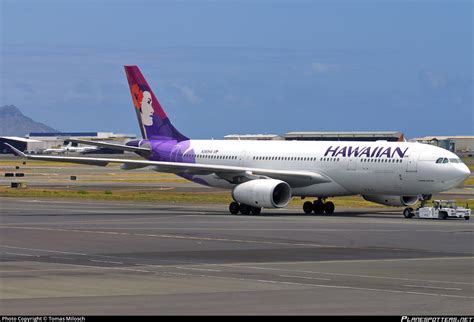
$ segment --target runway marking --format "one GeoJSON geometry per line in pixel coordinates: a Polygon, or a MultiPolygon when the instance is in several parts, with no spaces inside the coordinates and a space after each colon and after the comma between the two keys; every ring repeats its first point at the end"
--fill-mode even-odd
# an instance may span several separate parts
{"type": "Polygon", "coordinates": [[[331,279],[327,278],[319,278],[311,277],[301,276],[285,275],[279,275],[280,277],[295,278],[305,279],[312,280],[322,280],[331,281],[331,279]]]}
{"type": "Polygon", "coordinates": [[[74,260],[73,258],[65,257],[56,256],[52,256],[49,258],[59,259],[74,260]]]}
{"type": "MultiPolygon", "coordinates": [[[[291,263],[287,262],[267,262],[243,263],[225,264],[221,264],[230,266],[235,265],[242,265],[255,264],[266,265],[264,264],[273,265],[277,265],[300,264],[323,263],[345,263],[349,262],[353,263],[362,262],[360,263],[369,262],[382,262],[403,261],[407,261],[444,260],[448,259],[453,260],[474,260],[474,256],[447,256],[445,257],[428,257],[406,258],[380,259],[366,259],[344,260],[332,260],[310,261],[292,261],[291,263]]],[[[262,269],[266,269],[268,268],[256,267],[252,267],[255,268],[262,269]]],[[[384,249],[382,248],[375,248],[378,249],[384,249]]],[[[220,263],[215,265],[221,265],[220,263]]]]}
{"type": "MultiPolygon", "coordinates": [[[[59,226],[72,224],[91,225],[95,225],[103,223],[112,224],[125,224],[129,225],[144,224],[211,224],[216,225],[221,224],[245,224],[249,225],[260,224],[266,224],[262,221],[209,221],[205,222],[201,221],[180,221],[182,222],[176,221],[171,222],[158,220],[159,219],[175,218],[188,217],[198,217],[202,218],[203,216],[191,214],[193,215],[186,215],[164,216],[155,217],[156,220],[142,221],[136,221],[142,219],[150,219],[150,218],[124,219],[99,220],[77,221],[48,222],[23,222],[20,224],[29,225],[46,225],[59,226]]],[[[5,226],[7,229],[11,225],[17,225],[20,223],[1,223],[0,227],[5,226]]],[[[271,224],[278,224],[287,225],[287,222],[274,222],[271,224]]],[[[95,227],[93,228],[108,229],[112,229],[109,227],[95,227]]],[[[127,229],[125,228],[118,228],[113,227],[113,229],[127,229]]],[[[302,222],[298,222],[298,224],[305,224],[302,222]]]]}
{"type": "MultiPolygon", "coordinates": [[[[57,222],[59,221],[49,222],[23,222],[20,224],[29,225],[51,225],[55,226],[60,225],[76,224],[89,225],[95,225],[99,223],[132,224],[148,224],[152,223],[157,224],[166,224],[170,222],[162,221],[158,220],[159,219],[173,218],[188,217],[203,217],[199,214],[206,214],[204,213],[198,213],[196,216],[196,212],[191,212],[177,211],[175,212],[184,215],[165,216],[153,217],[157,220],[149,221],[136,221],[142,219],[150,219],[150,217],[131,219],[130,218],[124,219],[97,220],[77,221],[74,220],[70,221],[65,221],[57,222]],[[190,214],[183,214],[188,213],[190,214]]],[[[254,224],[257,222],[244,222],[241,221],[237,222],[203,222],[209,224],[224,223],[228,224],[229,223],[235,224],[242,223],[254,224]]],[[[20,223],[1,223],[0,227],[4,226],[8,227],[11,225],[17,225],[20,223]]],[[[124,216],[130,213],[125,213],[114,214],[117,216],[124,216]]],[[[183,222],[171,222],[175,224],[185,223],[183,222]]],[[[95,211],[87,211],[90,213],[95,213],[95,211]]],[[[161,213],[169,213],[164,211],[161,213]]],[[[43,215],[47,217],[49,215],[43,215]]],[[[202,223],[200,222],[194,222],[197,223],[202,223]]]]}
{"type": "MultiPolygon", "coordinates": [[[[171,260],[159,259],[159,261],[197,265],[214,266],[237,268],[245,268],[263,270],[267,270],[284,271],[300,273],[309,273],[325,275],[334,275],[365,278],[382,279],[397,280],[414,281],[453,284],[468,285],[474,285],[473,283],[446,281],[426,280],[404,278],[400,278],[380,276],[358,275],[354,274],[332,273],[313,271],[308,271],[288,269],[268,268],[262,267],[250,266],[243,264],[218,264],[197,262],[193,261],[171,260]]],[[[140,258],[116,256],[101,255],[67,252],[62,251],[20,247],[5,245],[0,245],[0,247],[18,249],[39,251],[53,253],[68,254],[86,256],[93,256],[109,258],[140,259],[140,258]]],[[[442,258],[427,258],[407,259],[385,260],[371,260],[339,261],[321,261],[315,263],[341,262],[341,263],[354,262],[386,261],[388,261],[435,260],[445,260],[446,258],[453,259],[474,259],[474,257],[444,257],[442,258]]],[[[137,263],[136,266],[163,267],[168,267],[171,265],[157,265],[137,263]]],[[[305,261],[303,262],[292,262],[292,264],[303,264],[314,263],[314,262],[305,261]]],[[[274,265],[283,264],[289,264],[286,262],[279,263],[275,262],[276,263],[258,263],[261,264],[270,264],[274,265]]],[[[67,263],[59,263],[65,265],[67,263]]]]}
{"type": "Polygon", "coordinates": [[[63,263],[59,263],[59,265],[65,265],[81,267],[90,268],[100,269],[109,270],[114,270],[131,271],[136,272],[155,273],[152,271],[144,270],[128,268],[120,267],[113,267],[103,266],[83,265],[79,264],[63,263]]]}
{"type": "Polygon", "coordinates": [[[136,266],[145,266],[149,267],[162,268],[168,267],[171,265],[159,265],[147,264],[139,263],[135,263],[136,266]]]}
{"type": "Polygon", "coordinates": [[[39,257],[39,255],[26,254],[22,253],[18,253],[6,252],[5,254],[18,256],[33,257],[39,257]]]}
{"type": "Polygon", "coordinates": [[[70,232],[85,234],[85,233],[94,234],[116,235],[120,234],[122,235],[144,237],[150,237],[168,239],[195,240],[204,241],[223,242],[240,243],[255,244],[270,245],[307,247],[322,248],[354,249],[367,250],[369,249],[391,251],[412,251],[401,248],[391,248],[369,247],[355,247],[332,245],[327,245],[308,243],[272,242],[274,241],[255,240],[233,239],[224,238],[202,237],[175,235],[159,234],[126,233],[121,233],[110,231],[98,231],[74,229],[47,228],[33,227],[21,227],[9,226],[7,227],[0,227],[0,229],[11,229],[28,230],[51,231],[72,233],[70,232]]]}
{"type": "Polygon", "coordinates": [[[86,256],[89,254],[71,252],[67,252],[54,250],[48,250],[33,248],[29,248],[13,246],[5,245],[0,245],[0,247],[16,249],[30,250],[37,251],[47,252],[54,253],[68,254],[77,255],[81,255],[86,256]]]}
{"type": "Polygon", "coordinates": [[[125,264],[122,262],[109,261],[99,260],[89,260],[92,262],[105,263],[120,264],[125,264]]]}
{"type": "Polygon", "coordinates": [[[433,289],[448,290],[455,290],[460,291],[463,289],[457,288],[447,288],[439,287],[429,286],[413,285],[401,285],[406,287],[423,288],[433,289]]]}
{"type": "Polygon", "coordinates": [[[197,268],[185,267],[181,267],[177,266],[174,268],[188,270],[204,271],[217,272],[221,272],[221,270],[209,269],[197,268]]]}
{"type": "MultiPolygon", "coordinates": [[[[33,251],[37,251],[53,253],[59,253],[64,254],[77,255],[89,257],[114,258],[120,259],[141,260],[145,260],[142,258],[124,256],[102,255],[94,254],[76,253],[53,250],[49,250],[32,248],[28,248],[15,246],[5,245],[0,245],[0,247],[27,250],[33,251]]],[[[178,264],[203,265],[213,265],[205,263],[193,261],[174,260],[158,259],[149,259],[151,260],[174,263],[174,265],[178,264]]],[[[138,265],[158,266],[159,265],[142,264],[138,265]]],[[[165,266],[162,267],[167,267],[172,264],[165,266]]]]}
{"type": "MultiPolygon", "coordinates": [[[[352,277],[368,278],[377,279],[397,280],[408,281],[415,281],[433,283],[460,284],[461,285],[474,285],[474,283],[448,281],[428,280],[414,279],[399,277],[376,276],[368,275],[363,275],[343,273],[312,271],[300,270],[277,268],[267,268],[263,267],[249,266],[237,264],[229,264],[225,266],[237,268],[244,268],[261,270],[280,271],[284,271],[298,273],[318,274],[323,275],[343,276],[352,277]]],[[[446,260],[446,258],[429,258],[425,259],[418,259],[421,260],[431,260],[435,259],[440,260],[446,260]]],[[[290,264],[305,263],[309,263],[307,262],[293,262],[290,264]]],[[[399,261],[411,260],[413,259],[399,259],[399,261]]],[[[340,261],[347,263],[353,261],[340,261]]],[[[269,263],[273,265],[276,265],[276,263],[269,263]]],[[[369,261],[378,261],[376,260],[366,260],[369,261]]],[[[465,259],[465,257],[461,257],[461,259],[465,259]]],[[[471,256],[467,258],[472,258],[471,256]]],[[[452,257],[448,259],[453,259],[452,257]]],[[[320,263],[319,261],[315,263],[320,263]]]]}
{"type": "Polygon", "coordinates": [[[0,229],[9,229],[30,230],[51,231],[62,232],[66,232],[70,233],[72,232],[84,234],[84,233],[95,234],[115,235],[119,234],[123,235],[145,237],[152,237],[170,239],[196,240],[205,241],[231,242],[261,244],[278,245],[303,246],[310,247],[320,247],[347,248],[342,246],[333,246],[316,244],[296,243],[275,242],[267,241],[246,240],[238,239],[217,238],[207,237],[182,236],[180,235],[163,235],[151,234],[129,233],[120,233],[108,231],[92,231],[88,230],[68,229],[49,228],[29,227],[7,227],[0,227],[0,229]]]}
{"type": "MultiPolygon", "coordinates": [[[[248,220],[232,221],[227,221],[230,219],[235,219],[235,217],[231,218],[223,216],[210,215],[206,212],[170,210],[149,211],[147,210],[139,215],[149,215],[157,213],[156,217],[151,217],[155,220],[141,221],[136,220],[150,219],[150,217],[143,217],[135,219],[114,219],[108,220],[104,219],[98,220],[76,221],[77,220],[56,222],[25,222],[20,224],[27,225],[49,225],[53,226],[73,224],[92,225],[99,223],[131,224],[131,225],[140,224],[182,224],[185,222],[166,222],[159,219],[189,217],[196,217],[201,219],[205,217],[217,218],[219,221],[206,222],[198,221],[189,223],[196,224],[262,224],[270,222],[273,224],[286,224],[290,221],[295,224],[317,224],[322,221],[326,224],[339,224],[339,220],[332,219],[320,217],[316,217],[311,220],[304,220],[308,217],[292,216],[291,218],[273,217],[252,217],[251,222],[247,216],[241,217],[248,220]],[[171,213],[176,213],[176,215],[170,216],[161,216],[157,214],[171,213]]],[[[411,221],[409,222],[395,221],[384,218],[383,222],[379,219],[361,221],[361,218],[350,218],[344,217],[344,219],[352,219],[349,221],[355,225],[364,225],[371,224],[375,225],[384,224],[388,224],[418,226],[438,226],[442,223],[438,221],[411,221]]],[[[447,223],[443,222],[443,227],[459,227],[460,221],[453,221],[447,223]]],[[[444,232],[448,231],[441,229],[415,229],[409,231],[444,232]]],[[[382,229],[379,231],[386,231],[403,232],[406,230],[400,229],[382,229]]],[[[7,227],[11,225],[17,225],[20,223],[2,223],[0,226],[7,227]]],[[[130,214],[123,212],[118,213],[113,213],[114,216],[125,216],[130,214]]],[[[94,214],[97,210],[88,210],[84,212],[94,214]]],[[[67,209],[68,213],[75,213],[76,210],[67,209]]],[[[463,225],[472,225],[463,221],[463,225]]],[[[108,208],[107,213],[112,212],[108,208]]]]}
{"type": "MultiPolygon", "coordinates": [[[[239,228],[199,227],[93,227],[99,229],[122,230],[176,230],[200,231],[204,230],[215,231],[242,231],[243,228],[246,231],[297,231],[320,232],[405,232],[409,233],[418,232],[424,232],[455,233],[474,233],[474,231],[446,230],[432,230],[428,229],[424,230],[412,230],[408,231],[405,229],[322,229],[314,228],[316,229],[306,228],[247,228],[243,227],[239,228]]],[[[167,224],[172,224],[165,222],[148,222],[146,223],[167,224]]],[[[219,221],[214,224],[224,224],[219,221]]],[[[205,224],[200,222],[196,222],[196,224],[205,224]]],[[[60,228],[63,229],[75,229],[73,228],[60,228]]],[[[6,226],[5,228],[10,228],[10,226],[6,226]]],[[[135,224],[142,224],[140,223],[132,223],[135,224]]],[[[3,228],[1,224],[0,228],[3,228]]]]}
{"type": "MultiPolygon", "coordinates": [[[[219,276],[195,274],[172,272],[154,272],[152,271],[112,267],[105,267],[74,264],[60,264],[62,265],[96,269],[103,270],[111,269],[114,270],[119,270],[141,272],[182,276],[202,277],[203,278],[220,279],[235,280],[249,282],[254,282],[289,285],[302,286],[314,288],[314,287],[319,288],[347,289],[373,292],[380,292],[400,294],[406,294],[430,296],[455,298],[470,299],[474,299],[474,297],[446,294],[432,293],[385,289],[379,289],[358,287],[354,287],[342,285],[311,284],[309,283],[292,282],[272,280],[258,279],[257,280],[245,278],[225,277],[219,276]]],[[[44,270],[12,271],[0,271],[1,273],[24,272],[56,271],[76,271],[81,269],[48,269],[44,270]]],[[[287,276],[291,278],[295,276],[287,276]]]]}
{"type": "Polygon", "coordinates": [[[85,269],[83,268],[76,268],[78,269],[70,268],[53,268],[49,269],[43,269],[23,270],[8,270],[0,271],[0,274],[13,273],[29,273],[40,272],[67,271],[82,271],[85,269]]]}
{"type": "Polygon", "coordinates": [[[272,280],[268,280],[260,279],[256,280],[243,278],[239,278],[216,276],[208,275],[186,274],[181,273],[167,272],[169,274],[174,275],[191,276],[207,278],[218,279],[227,279],[244,281],[251,282],[259,282],[264,283],[279,284],[300,286],[322,288],[344,289],[364,291],[375,292],[379,292],[401,294],[407,294],[420,295],[440,297],[459,298],[466,299],[474,299],[474,297],[458,295],[443,294],[435,293],[429,293],[406,291],[400,290],[382,289],[366,288],[360,287],[356,287],[341,285],[314,284],[307,283],[291,282],[272,280]]]}

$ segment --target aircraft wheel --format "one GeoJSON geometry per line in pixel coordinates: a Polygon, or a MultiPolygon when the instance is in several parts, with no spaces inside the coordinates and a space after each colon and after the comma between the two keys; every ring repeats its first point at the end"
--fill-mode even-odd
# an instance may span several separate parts
{"type": "Polygon", "coordinates": [[[231,214],[235,215],[236,213],[237,215],[240,209],[240,205],[236,202],[231,202],[229,206],[229,210],[231,214]]]}
{"type": "Polygon", "coordinates": [[[240,207],[240,213],[244,215],[249,215],[251,211],[251,207],[247,205],[243,204],[241,204],[240,207]]]}
{"type": "Polygon", "coordinates": [[[324,205],[324,212],[327,214],[333,214],[335,209],[335,206],[333,202],[326,202],[324,205]]]}
{"type": "Polygon", "coordinates": [[[251,211],[252,215],[259,215],[261,212],[261,208],[256,207],[252,207],[251,211]]]}
{"type": "Polygon", "coordinates": [[[404,217],[408,219],[413,217],[412,210],[411,208],[405,208],[403,212],[404,217]]]}
{"type": "Polygon", "coordinates": [[[303,211],[307,214],[308,214],[312,213],[313,209],[313,203],[309,201],[306,201],[303,205],[303,211]]]}
{"type": "Polygon", "coordinates": [[[323,214],[324,212],[325,207],[324,206],[324,202],[322,200],[318,199],[319,200],[314,201],[313,206],[313,210],[315,214],[323,214]]]}

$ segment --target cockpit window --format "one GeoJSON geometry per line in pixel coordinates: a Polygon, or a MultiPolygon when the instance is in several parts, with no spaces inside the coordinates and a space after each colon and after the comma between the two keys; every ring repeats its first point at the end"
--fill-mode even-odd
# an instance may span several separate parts
{"type": "Polygon", "coordinates": [[[444,163],[442,164],[451,163],[462,163],[462,161],[458,158],[438,158],[436,161],[437,165],[438,164],[444,163]]]}

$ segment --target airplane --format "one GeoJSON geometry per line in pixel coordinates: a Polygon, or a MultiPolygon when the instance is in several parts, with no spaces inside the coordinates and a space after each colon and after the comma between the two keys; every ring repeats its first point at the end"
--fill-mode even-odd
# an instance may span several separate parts
{"type": "Polygon", "coordinates": [[[262,208],[285,208],[293,197],[306,198],[316,198],[312,201],[306,201],[303,205],[303,211],[308,214],[333,214],[336,205],[327,199],[337,196],[361,195],[365,200],[388,206],[405,207],[404,216],[409,217],[411,208],[417,201],[430,199],[432,194],[448,190],[459,185],[470,176],[470,170],[454,153],[435,146],[417,143],[377,141],[373,142],[349,141],[242,141],[216,140],[192,140],[175,128],[142,74],[138,66],[124,66],[141,132],[142,139],[130,141],[123,145],[81,140],[77,142],[134,152],[142,157],[141,160],[105,158],[28,155],[10,146],[16,155],[28,159],[67,162],[100,166],[105,166],[110,163],[119,163],[124,170],[151,167],[153,171],[173,173],[196,183],[208,186],[230,189],[233,200],[228,207],[231,214],[258,215],[262,208]]]}
{"type": "Polygon", "coordinates": [[[83,153],[92,152],[98,150],[98,147],[78,147],[72,146],[72,141],[66,146],[65,146],[58,148],[51,148],[43,150],[42,153],[46,153],[47,154],[51,153],[55,153],[59,154],[72,152],[75,153],[83,153]]]}

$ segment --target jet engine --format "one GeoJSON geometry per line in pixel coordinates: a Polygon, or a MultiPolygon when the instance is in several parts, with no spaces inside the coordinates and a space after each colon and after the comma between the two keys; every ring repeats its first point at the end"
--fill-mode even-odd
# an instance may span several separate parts
{"type": "Polygon", "coordinates": [[[291,187],[284,181],[273,179],[257,179],[249,181],[236,185],[232,191],[232,197],[238,202],[250,206],[261,208],[281,208],[287,206],[291,198],[291,187]]]}
{"type": "Polygon", "coordinates": [[[402,206],[413,206],[419,200],[419,196],[408,196],[386,195],[363,195],[362,197],[366,200],[372,202],[389,206],[401,207],[402,206]]]}

